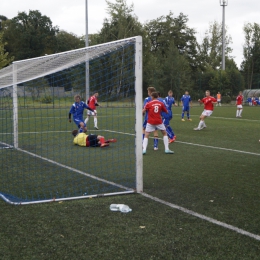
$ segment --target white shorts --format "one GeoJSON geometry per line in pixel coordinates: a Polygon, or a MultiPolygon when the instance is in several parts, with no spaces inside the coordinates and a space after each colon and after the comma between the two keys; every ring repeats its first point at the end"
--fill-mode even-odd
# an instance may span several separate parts
{"type": "Polygon", "coordinates": [[[221,102],[221,99],[217,99],[217,102],[221,102]]]}
{"type": "Polygon", "coordinates": [[[96,113],[97,116],[97,111],[95,109],[94,112],[93,112],[89,110],[87,111],[87,115],[89,115],[89,116],[94,116],[95,114],[96,113]],[[94,113],[94,112],[96,112],[94,113]]]}
{"type": "Polygon", "coordinates": [[[242,105],[237,105],[237,108],[242,109],[243,108],[242,105]]]}
{"type": "Polygon", "coordinates": [[[166,130],[165,125],[163,124],[156,125],[152,125],[148,123],[147,123],[145,131],[150,133],[151,132],[155,131],[156,130],[166,130]]]}
{"type": "Polygon", "coordinates": [[[213,111],[211,110],[205,110],[202,112],[202,116],[203,115],[208,117],[212,115],[213,111]]]}

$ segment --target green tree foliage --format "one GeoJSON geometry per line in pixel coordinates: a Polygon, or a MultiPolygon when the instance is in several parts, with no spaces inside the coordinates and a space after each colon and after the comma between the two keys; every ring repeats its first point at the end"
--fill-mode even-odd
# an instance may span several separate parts
{"type": "Polygon", "coordinates": [[[133,12],[134,8],[133,4],[129,6],[127,5],[126,0],[116,0],[116,3],[113,3],[107,0],[106,0],[107,6],[108,4],[107,13],[109,14],[109,18],[104,18],[103,26],[99,34],[100,39],[98,40],[101,42],[113,41],[143,34],[142,26],[133,12]]]}
{"type": "Polygon", "coordinates": [[[4,39],[8,42],[6,48],[8,52],[18,60],[40,56],[47,54],[53,53],[56,48],[56,34],[58,31],[58,27],[53,27],[51,20],[46,16],[42,15],[39,11],[35,10],[35,11],[30,10],[28,14],[25,12],[21,12],[15,17],[10,20],[3,22],[4,39]]]}
{"type": "Polygon", "coordinates": [[[13,57],[9,57],[9,53],[5,51],[5,47],[6,43],[3,40],[3,32],[0,32],[0,69],[11,63],[13,59],[13,57]]]}
{"type": "Polygon", "coordinates": [[[72,33],[69,33],[63,30],[62,30],[57,33],[56,38],[57,43],[56,52],[62,52],[75,49],[81,48],[85,47],[85,40],[83,37],[79,37],[76,35],[72,33]]]}
{"type": "Polygon", "coordinates": [[[138,20],[136,16],[133,12],[134,8],[133,4],[129,6],[127,5],[126,0],[117,0],[113,3],[107,0],[106,1],[108,6],[107,11],[109,17],[104,19],[102,28],[98,34],[92,35],[90,37],[90,45],[113,41],[130,37],[141,35],[143,38],[143,61],[144,73],[143,75],[144,87],[145,90],[150,82],[152,69],[149,69],[154,63],[150,54],[150,42],[148,38],[145,30],[141,23],[138,20]]]}
{"type": "Polygon", "coordinates": [[[197,53],[196,46],[197,44],[195,36],[195,30],[188,27],[187,23],[189,18],[181,12],[179,16],[174,17],[171,11],[167,16],[161,16],[158,18],[150,21],[145,25],[151,45],[151,52],[159,52],[163,56],[167,53],[171,44],[174,43],[180,54],[184,55],[193,69],[197,67],[196,61],[196,57],[197,53]]]}
{"type": "Polygon", "coordinates": [[[241,68],[244,74],[247,89],[255,88],[259,88],[260,82],[260,25],[256,23],[250,24],[252,23],[246,23],[243,29],[245,36],[245,42],[243,51],[244,57],[241,68]]]}
{"type": "MultiPolygon", "coordinates": [[[[198,44],[199,56],[199,60],[202,66],[203,71],[209,67],[213,69],[217,69],[221,67],[222,57],[222,24],[219,23],[215,21],[214,22],[210,24],[209,28],[206,32],[201,44],[198,44]]],[[[232,42],[231,36],[227,35],[227,33],[226,32],[225,46],[226,44],[225,55],[227,58],[231,58],[229,56],[232,51],[232,50],[229,46],[232,42]]]]}
{"type": "Polygon", "coordinates": [[[226,32],[226,37],[225,41],[226,45],[225,54],[225,59],[226,67],[225,71],[221,71],[222,55],[222,24],[215,22],[211,23],[208,30],[206,32],[201,44],[198,44],[198,62],[202,65],[199,67],[203,70],[197,73],[197,83],[195,87],[199,93],[203,93],[205,90],[209,89],[213,95],[220,91],[223,95],[227,95],[231,96],[236,94],[240,90],[244,89],[244,80],[235,63],[231,56],[232,50],[229,45],[232,43],[231,35],[230,37],[226,32]]]}

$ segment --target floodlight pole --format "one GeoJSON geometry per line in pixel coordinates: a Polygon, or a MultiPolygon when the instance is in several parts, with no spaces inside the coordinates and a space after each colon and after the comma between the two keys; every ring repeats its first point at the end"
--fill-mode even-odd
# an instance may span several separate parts
{"type": "Polygon", "coordinates": [[[229,5],[228,4],[228,0],[220,0],[220,5],[223,6],[222,19],[222,70],[225,70],[225,6],[229,5]]]}
{"type": "MultiPolygon", "coordinates": [[[[86,93],[86,103],[89,97],[89,67],[88,52],[86,55],[86,67],[85,69],[86,73],[85,71],[86,77],[85,85],[86,93]]],[[[89,46],[88,41],[89,41],[88,36],[88,0],[85,0],[85,16],[86,22],[85,20],[86,28],[85,45],[87,47],[89,46]]]]}

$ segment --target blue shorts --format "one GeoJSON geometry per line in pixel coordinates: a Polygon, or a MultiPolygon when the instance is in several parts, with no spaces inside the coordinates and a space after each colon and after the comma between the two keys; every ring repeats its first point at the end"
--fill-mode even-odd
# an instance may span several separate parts
{"type": "Polygon", "coordinates": [[[189,112],[190,108],[189,106],[183,106],[182,108],[182,112],[189,112]]]}
{"type": "Polygon", "coordinates": [[[80,123],[83,122],[85,127],[86,127],[86,123],[85,125],[83,118],[73,118],[74,122],[77,126],[79,129],[80,127],[80,123]]]}

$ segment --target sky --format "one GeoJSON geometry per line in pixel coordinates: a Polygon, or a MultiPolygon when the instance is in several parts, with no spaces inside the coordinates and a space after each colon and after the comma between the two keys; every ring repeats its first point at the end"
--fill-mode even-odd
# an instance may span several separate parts
{"type": "MultiPolygon", "coordinates": [[[[220,5],[220,0],[183,0],[179,1],[167,0],[126,0],[127,4],[134,4],[134,12],[138,18],[138,20],[142,23],[155,19],[172,11],[174,16],[178,16],[181,12],[189,17],[188,27],[195,29],[197,39],[200,43],[211,22],[216,21],[222,23],[222,13],[223,9],[220,5]]],[[[1,0],[0,9],[0,15],[3,15],[10,19],[17,16],[18,12],[29,12],[29,10],[39,10],[44,15],[48,16],[52,21],[54,26],[58,26],[62,30],[73,33],[79,36],[85,35],[86,27],[85,5],[86,0],[1,0]]],[[[256,23],[260,24],[260,0],[229,0],[228,5],[225,9],[225,22],[228,28],[227,34],[231,36],[233,43],[230,45],[233,50],[232,55],[239,68],[243,58],[243,50],[244,38],[243,27],[245,23],[256,23]]],[[[104,18],[108,17],[107,10],[107,4],[105,0],[88,0],[88,28],[89,34],[96,33],[102,28],[104,18]]],[[[115,0],[108,0],[111,2],[115,2],[115,0]]]]}

